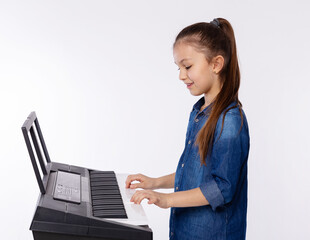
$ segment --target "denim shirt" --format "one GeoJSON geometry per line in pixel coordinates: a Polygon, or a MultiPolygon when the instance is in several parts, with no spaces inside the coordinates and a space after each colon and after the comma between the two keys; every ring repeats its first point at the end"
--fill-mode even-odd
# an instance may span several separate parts
{"type": "MultiPolygon", "coordinates": [[[[170,240],[244,240],[246,235],[247,201],[247,163],[250,144],[248,125],[244,111],[242,109],[243,119],[243,125],[241,129],[241,117],[238,107],[231,109],[226,113],[222,132],[220,138],[218,139],[222,126],[223,112],[218,119],[214,135],[212,152],[206,159],[206,164],[200,165],[200,155],[198,151],[198,145],[194,145],[198,133],[208,118],[210,111],[210,105],[202,111],[199,110],[204,104],[204,96],[195,103],[191,112],[187,129],[185,147],[178,164],[175,176],[175,181],[174,192],[199,188],[209,203],[209,205],[194,207],[171,207],[169,227],[170,227],[169,236],[170,240]]],[[[232,102],[226,109],[234,106],[237,102],[232,102]]]]}

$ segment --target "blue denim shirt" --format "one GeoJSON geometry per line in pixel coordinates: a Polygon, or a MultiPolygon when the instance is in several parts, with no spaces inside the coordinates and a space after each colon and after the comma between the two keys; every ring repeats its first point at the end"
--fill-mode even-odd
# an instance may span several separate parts
{"type": "MultiPolygon", "coordinates": [[[[238,108],[230,109],[225,116],[224,124],[221,136],[218,141],[214,141],[217,140],[221,130],[223,113],[219,116],[214,136],[212,152],[210,156],[206,158],[206,165],[201,166],[198,146],[194,145],[197,134],[208,118],[210,111],[210,105],[200,112],[200,108],[204,103],[204,96],[195,103],[190,116],[186,135],[185,148],[181,156],[176,170],[174,191],[183,191],[193,189],[199,187],[205,197],[210,204],[205,206],[180,208],[172,207],[171,212],[169,225],[170,229],[169,236],[171,240],[244,240],[246,235],[247,201],[247,163],[250,144],[248,125],[244,111],[242,109],[243,119],[243,125],[241,131],[241,116],[238,108]]],[[[226,109],[236,104],[236,102],[232,102],[226,109]]]]}

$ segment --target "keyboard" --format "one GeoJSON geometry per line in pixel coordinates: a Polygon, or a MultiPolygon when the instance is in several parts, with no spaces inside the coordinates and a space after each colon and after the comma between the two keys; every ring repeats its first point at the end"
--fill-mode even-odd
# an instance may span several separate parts
{"type": "Polygon", "coordinates": [[[125,189],[125,182],[128,174],[124,173],[116,173],[110,170],[98,170],[51,161],[44,140],[36,114],[32,112],[22,126],[22,130],[30,158],[40,191],[33,218],[31,222],[30,229],[35,240],[86,240],[90,239],[103,240],[153,240],[153,235],[152,230],[149,226],[145,213],[141,204],[135,204],[130,201],[131,196],[135,193],[135,189],[125,189]]]}

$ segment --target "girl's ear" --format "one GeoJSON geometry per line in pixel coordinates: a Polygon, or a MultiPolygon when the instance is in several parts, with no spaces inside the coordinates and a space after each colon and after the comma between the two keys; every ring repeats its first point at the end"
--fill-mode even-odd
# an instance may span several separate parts
{"type": "Polygon", "coordinates": [[[224,59],[222,55],[218,55],[214,57],[212,61],[213,64],[212,67],[213,72],[217,74],[221,71],[224,65],[224,59]]]}

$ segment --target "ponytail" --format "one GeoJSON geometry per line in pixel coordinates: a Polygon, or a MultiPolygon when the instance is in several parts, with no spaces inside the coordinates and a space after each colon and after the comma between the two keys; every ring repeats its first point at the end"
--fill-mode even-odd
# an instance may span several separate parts
{"type": "Polygon", "coordinates": [[[240,84],[240,72],[238,62],[235,38],[233,29],[230,23],[225,18],[218,18],[209,23],[202,22],[191,25],[183,29],[177,36],[173,47],[181,40],[191,45],[205,54],[207,61],[210,62],[216,55],[222,55],[224,59],[224,65],[219,73],[219,77],[222,87],[219,93],[211,104],[211,111],[208,119],[198,134],[195,144],[199,146],[199,151],[201,164],[206,164],[206,157],[210,155],[213,147],[213,143],[217,122],[222,112],[224,112],[221,129],[218,139],[216,141],[220,138],[223,128],[224,121],[226,113],[231,109],[238,107],[241,117],[241,129],[243,124],[242,105],[238,98],[238,92],[240,84]],[[235,105],[227,109],[226,108],[235,100],[235,105]]]}

